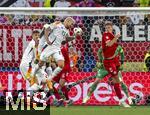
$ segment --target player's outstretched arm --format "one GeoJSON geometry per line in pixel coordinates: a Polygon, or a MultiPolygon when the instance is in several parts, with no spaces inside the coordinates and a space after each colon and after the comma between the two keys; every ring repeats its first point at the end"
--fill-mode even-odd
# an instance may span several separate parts
{"type": "Polygon", "coordinates": [[[77,36],[68,36],[67,35],[66,40],[62,41],[62,45],[66,44],[66,43],[71,41],[77,38],[75,37],[77,36]]]}
{"type": "Polygon", "coordinates": [[[114,39],[107,42],[106,45],[106,46],[110,47],[111,46],[115,43],[116,43],[118,39],[120,36],[120,34],[117,34],[114,38],[114,39]]]}

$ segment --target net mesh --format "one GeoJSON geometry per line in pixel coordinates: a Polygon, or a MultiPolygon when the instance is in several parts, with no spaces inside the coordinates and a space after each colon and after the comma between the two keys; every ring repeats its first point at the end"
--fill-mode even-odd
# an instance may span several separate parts
{"type": "MultiPolygon", "coordinates": [[[[16,87],[25,87],[25,83],[22,83],[22,86],[17,86],[14,83],[19,83],[23,82],[20,77],[13,72],[19,71],[19,67],[20,61],[22,57],[23,52],[31,38],[32,32],[35,29],[41,29],[45,23],[51,23],[59,19],[63,19],[66,17],[71,15],[76,21],[76,25],[83,29],[83,35],[79,37],[74,41],[70,43],[71,47],[78,57],[78,58],[75,62],[75,68],[72,69],[73,73],[69,80],[70,82],[74,82],[85,77],[92,75],[95,70],[96,62],[98,61],[97,52],[101,45],[101,38],[104,31],[103,25],[105,21],[112,21],[114,25],[114,33],[120,33],[121,37],[119,40],[119,44],[123,47],[125,54],[125,62],[123,72],[124,79],[129,87],[130,95],[134,96],[142,93],[142,96],[147,96],[150,91],[150,77],[148,72],[142,72],[148,70],[149,62],[149,57],[144,63],[144,57],[148,50],[149,43],[150,37],[150,14],[147,12],[150,10],[135,10],[131,11],[123,10],[108,10],[104,11],[98,10],[77,10],[59,10],[49,11],[51,10],[34,11],[33,14],[31,9],[26,11],[17,9],[12,11],[6,10],[3,12],[1,12],[0,23],[0,64],[1,74],[0,78],[3,85],[4,84],[8,87],[12,88],[16,87]],[[7,79],[9,79],[12,74],[13,78],[12,81],[13,85],[9,86],[8,83],[11,82],[7,79]]],[[[70,95],[74,97],[78,105],[83,97],[86,95],[86,91],[81,92],[78,100],[75,96],[80,92],[78,90],[86,87],[86,83],[82,85],[77,87],[70,92],[70,95]]],[[[95,95],[89,103],[90,104],[96,104],[101,101],[95,95]]],[[[116,103],[112,95],[111,102],[116,103]]],[[[110,101],[106,101],[106,103],[101,104],[109,104],[110,101]]],[[[106,95],[100,94],[105,97],[106,95]]],[[[72,31],[69,32],[72,34],[72,31]]],[[[104,84],[105,89],[106,88],[104,84]]]]}

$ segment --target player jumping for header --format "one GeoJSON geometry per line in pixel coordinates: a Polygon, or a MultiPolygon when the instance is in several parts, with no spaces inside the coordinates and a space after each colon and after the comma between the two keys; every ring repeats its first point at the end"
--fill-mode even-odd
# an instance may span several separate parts
{"type": "Polygon", "coordinates": [[[57,21],[51,24],[50,24],[48,28],[45,28],[44,32],[44,36],[46,41],[46,43],[42,51],[40,56],[40,60],[38,64],[34,67],[31,73],[31,76],[34,76],[39,69],[40,69],[50,56],[52,56],[55,60],[58,66],[59,67],[56,67],[54,71],[53,71],[51,75],[48,76],[48,79],[51,80],[61,72],[64,66],[64,58],[61,52],[61,46],[62,42],[66,41],[70,41],[75,39],[77,37],[75,36],[69,36],[69,32],[68,29],[72,28],[75,23],[75,20],[73,18],[69,17],[67,17],[64,21],[64,23],[59,22],[57,21]]]}

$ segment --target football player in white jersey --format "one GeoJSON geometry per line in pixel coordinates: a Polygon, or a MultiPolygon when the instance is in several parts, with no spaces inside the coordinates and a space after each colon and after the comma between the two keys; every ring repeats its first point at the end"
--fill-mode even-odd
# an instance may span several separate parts
{"type": "Polygon", "coordinates": [[[69,17],[67,17],[64,21],[64,23],[59,22],[57,21],[51,24],[50,24],[48,28],[45,28],[44,32],[44,36],[46,41],[46,43],[41,53],[40,58],[40,62],[34,67],[32,71],[31,76],[35,76],[36,73],[43,65],[51,55],[55,60],[58,66],[52,73],[49,77],[49,81],[50,80],[56,76],[57,76],[58,73],[62,71],[62,69],[64,66],[64,58],[61,52],[61,44],[66,41],[71,41],[75,39],[77,37],[75,36],[70,36],[69,33],[68,29],[72,28],[75,23],[75,20],[73,18],[69,17]]]}
{"type": "Polygon", "coordinates": [[[23,55],[20,65],[20,71],[23,76],[25,80],[29,80],[29,76],[30,78],[29,74],[31,71],[32,66],[34,63],[34,61],[37,57],[38,59],[37,48],[37,47],[39,43],[39,38],[40,32],[36,30],[34,32],[33,30],[32,39],[29,43],[24,52],[23,55]]]}
{"type": "Polygon", "coordinates": [[[25,80],[28,80],[30,83],[31,88],[29,89],[34,90],[38,90],[38,86],[39,88],[38,84],[39,80],[37,78],[43,77],[42,78],[44,79],[45,78],[47,74],[44,71],[44,69],[40,69],[36,74],[35,76],[31,78],[30,76],[32,69],[35,65],[35,60],[39,60],[38,48],[39,40],[40,32],[38,30],[34,30],[32,35],[32,39],[29,43],[23,54],[23,55],[20,65],[20,71],[25,80]]]}

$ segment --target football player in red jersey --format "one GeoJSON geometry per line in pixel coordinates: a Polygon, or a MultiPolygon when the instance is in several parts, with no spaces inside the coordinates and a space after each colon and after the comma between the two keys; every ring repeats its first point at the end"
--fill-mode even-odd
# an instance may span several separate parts
{"type": "Polygon", "coordinates": [[[120,36],[120,34],[114,35],[113,32],[113,26],[112,22],[106,22],[105,25],[105,31],[102,36],[102,50],[104,58],[104,61],[103,61],[105,69],[108,71],[111,76],[113,80],[114,85],[114,89],[118,98],[119,98],[120,102],[121,105],[125,107],[130,107],[126,102],[122,100],[122,97],[120,85],[120,81],[118,75],[118,73],[120,65],[120,61],[118,57],[116,55],[115,57],[115,52],[118,46],[117,40],[120,36]]]}
{"type": "MultiPolygon", "coordinates": [[[[66,86],[65,85],[65,84],[67,80],[67,78],[71,70],[70,63],[69,55],[68,48],[68,44],[64,45],[63,45],[61,49],[62,54],[64,57],[65,61],[63,70],[54,78],[53,79],[54,82],[59,83],[59,91],[60,89],[65,97],[65,104],[66,106],[72,103],[72,99],[71,101],[68,96],[68,91],[66,86]]],[[[60,96],[58,96],[58,93],[54,87],[54,93],[56,98],[59,99],[61,100],[59,101],[62,101],[60,96]]]]}

